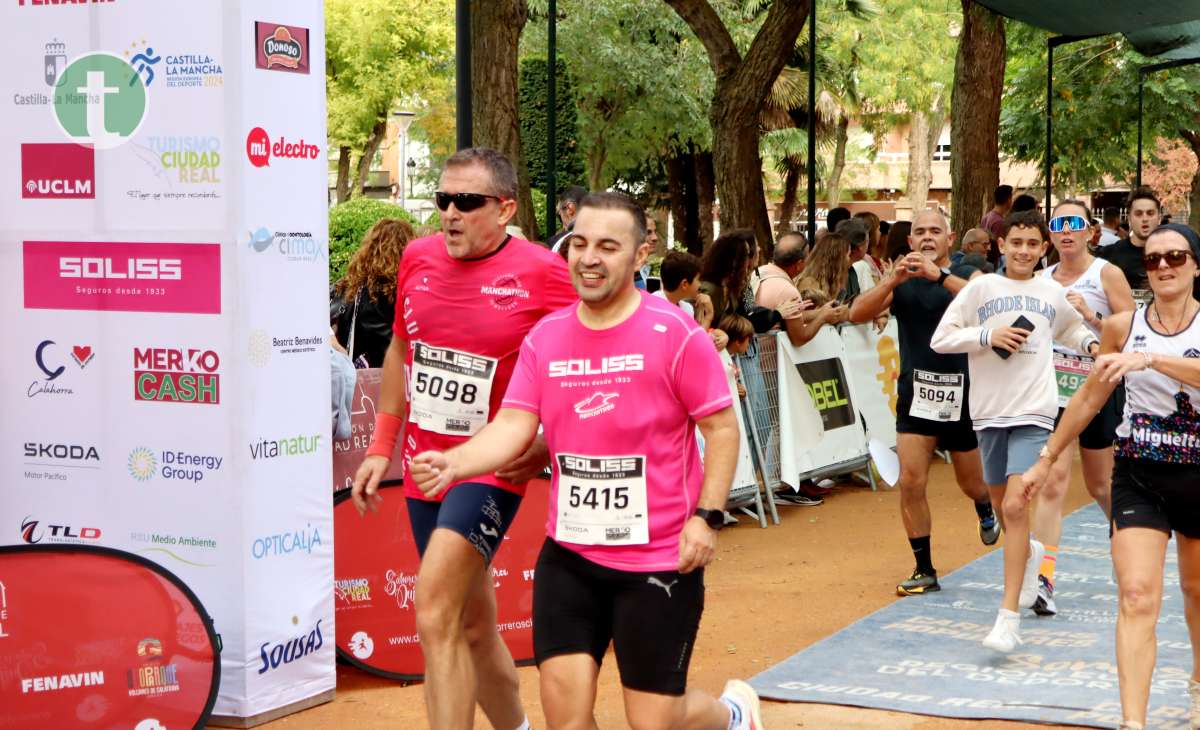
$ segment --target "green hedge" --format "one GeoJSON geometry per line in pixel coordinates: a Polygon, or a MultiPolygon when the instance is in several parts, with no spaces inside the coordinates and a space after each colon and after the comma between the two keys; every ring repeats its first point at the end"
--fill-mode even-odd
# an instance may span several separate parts
{"type": "MultiPolygon", "coordinates": [[[[520,61],[518,94],[519,124],[523,151],[533,187],[545,191],[546,134],[547,109],[546,97],[548,62],[543,58],[527,58],[520,61]]],[[[586,185],[585,162],[578,143],[577,120],[577,102],[570,76],[564,63],[560,60],[556,65],[556,96],[555,173],[556,193],[572,185],[586,185]]]]}
{"type": "Polygon", "coordinates": [[[364,236],[377,221],[387,218],[396,218],[406,220],[416,227],[418,223],[410,214],[399,206],[380,200],[360,197],[356,197],[332,208],[329,213],[329,270],[331,283],[336,281],[344,275],[350,258],[359,247],[364,236]]]}

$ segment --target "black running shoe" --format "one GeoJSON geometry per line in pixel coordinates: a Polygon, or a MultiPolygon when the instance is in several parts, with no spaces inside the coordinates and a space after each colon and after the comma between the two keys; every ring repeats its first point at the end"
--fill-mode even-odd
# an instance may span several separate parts
{"type": "Polygon", "coordinates": [[[1057,614],[1057,608],[1053,596],[1054,592],[1053,585],[1043,576],[1039,574],[1038,579],[1039,583],[1037,591],[1037,597],[1031,609],[1039,616],[1052,616],[1057,614]]]}
{"type": "Polygon", "coordinates": [[[919,569],[915,569],[910,577],[897,586],[897,594],[903,596],[919,595],[932,592],[940,591],[940,587],[935,573],[928,574],[923,572],[919,569]]]}
{"type": "Polygon", "coordinates": [[[990,546],[995,544],[998,540],[1001,533],[1001,527],[997,517],[993,514],[985,518],[979,519],[979,535],[983,544],[990,546]]]}

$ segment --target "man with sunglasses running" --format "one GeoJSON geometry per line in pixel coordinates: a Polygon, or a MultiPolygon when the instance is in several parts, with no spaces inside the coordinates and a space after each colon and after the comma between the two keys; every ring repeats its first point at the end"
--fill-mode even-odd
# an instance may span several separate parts
{"type": "Polygon", "coordinates": [[[360,514],[376,507],[379,482],[387,471],[399,436],[404,431],[405,493],[414,542],[422,558],[417,583],[416,624],[426,664],[425,693],[429,726],[457,730],[473,727],[476,702],[498,730],[527,729],[529,724],[520,703],[515,665],[496,627],[496,600],[489,566],[516,514],[528,480],[542,471],[549,460],[544,440],[538,438],[517,460],[494,472],[456,483],[433,498],[423,494],[411,477],[412,456],[423,451],[451,449],[482,429],[498,412],[524,338],[540,318],[577,300],[563,260],[544,247],[506,235],[505,228],[516,212],[517,178],[510,160],[492,149],[473,148],[460,151],[446,160],[436,198],[443,232],[407,244],[398,272],[396,320],[392,342],[386,355],[373,443],[355,477],[352,495],[360,514]]]}

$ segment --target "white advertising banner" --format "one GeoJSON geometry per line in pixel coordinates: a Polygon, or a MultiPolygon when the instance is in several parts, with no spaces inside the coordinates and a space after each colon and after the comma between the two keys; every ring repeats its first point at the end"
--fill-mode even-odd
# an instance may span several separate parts
{"type": "Polygon", "coordinates": [[[329,482],[330,454],[325,96],[323,7],[320,0],[111,0],[88,3],[8,2],[0,10],[0,22],[11,31],[3,54],[8,72],[0,78],[0,132],[0,319],[11,356],[3,358],[0,435],[0,544],[83,542],[135,552],[168,568],[196,592],[220,634],[222,679],[214,715],[249,717],[320,694],[334,687],[332,511],[329,482]]]}
{"type": "Polygon", "coordinates": [[[843,342],[835,327],[823,327],[815,338],[801,348],[794,347],[783,332],[777,336],[779,387],[781,481],[794,486],[805,475],[834,465],[861,459],[867,452],[865,435],[858,414],[858,402],[845,366],[846,354],[843,342]]]}
{"type": "Polygon", "coordinates": [[[898,345],[898,325],[894,319],[890,319],[881,334],[872,323],[840,327],[840,333],[846,353],[845,363],[851,382],[852,392],[857,395],[856,406],[864,421],[868,440],[877,440],[889,449],[896,446],[895,418],[898,399],[897,382],[900,368],[898,345]]]}

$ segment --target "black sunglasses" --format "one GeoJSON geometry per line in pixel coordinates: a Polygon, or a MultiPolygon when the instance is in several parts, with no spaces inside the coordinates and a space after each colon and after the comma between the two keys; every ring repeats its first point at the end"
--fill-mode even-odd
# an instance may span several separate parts
{"type": "Polygon", "coordinates": [[[484,206],[489,198],[499,201],[504,199],[497,196],[475,193],[448,193],[435,191],[435,203],[439,210],[447,211],[452,202],[460,212],[468,212],[476,210],[484,206]]]}
{"type": "Polygon", "coordinates": [[[1163,253],[1148,253],[1143,256],[1143,260],[1146,270],[1153,270],[1159,269],[1162,261],[1165,260],[1170,268],[1177,268],[1183,265],[1192,254],[1189,250],[1173,250],[1163,253]]]}

